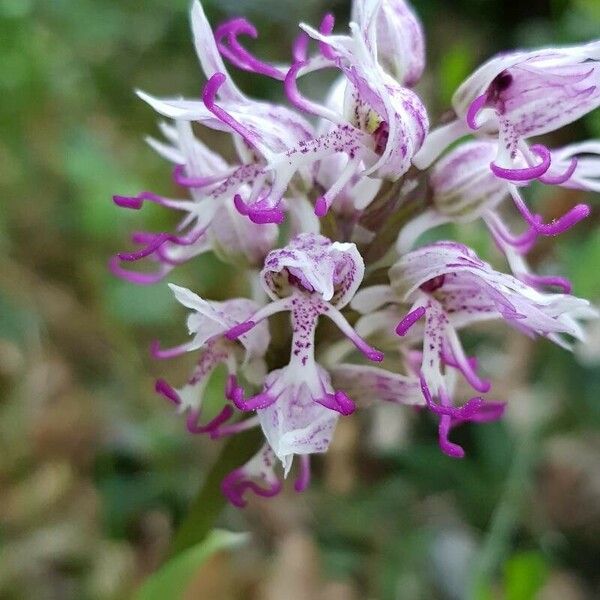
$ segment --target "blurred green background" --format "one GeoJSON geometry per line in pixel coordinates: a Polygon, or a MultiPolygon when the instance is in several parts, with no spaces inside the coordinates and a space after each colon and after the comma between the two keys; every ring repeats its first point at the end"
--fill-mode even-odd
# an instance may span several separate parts
{"type": "MultiPolygon", "coordinates": [[[[163,285],[141,288],[114,279],[105,268],[110,255],[127,247],[127,233],[134,229],[167,227],[171,216],[151,207],[137,213],[116,209],[110,196],[148,189],[172,194],[168,166],[143,143],[143,136],[156,133],[156,115],[132,93],[137,87],[156,94],[199,95],[203,80],[191,45],[187,0],[0,0],[0,251],[0,599],[127,599],[164,559],[173,534],[219,450],[218,444],[188,437],[180,420],[152,391],[155,376],[182,382],[191,362],[154,363],[146,352],[152,338],[172,344],[185,338],[183,315],[163,285]]],[[[589,348],[570,355],[543,341],[536,344],[498,329],[471,337],[495,383],[496,396],[510,401],[509,415],[502,423],[458,430],[457,439],[468,450],[465,461],[452,461],[437,450],[434,421],[401,409],[376,411],[341,422],[332,451],[317,465],[317,477],[310,491],[300,497],[291,492],[270,502],[254,502],[243,512],[227,509],[217,523],[232,530],[253,532],[252,540],[237,552],[218,552],[165,596],[208,599],[377,600],[463,599],[474,580],[477,598],[576,600],[600,597],[600,328],[594,328],[589,348]]],[[[415,0],[414,5],[426,25],[429,69],[419,87],[434,122],[447,108],[454,88],[475,66],[497,51],[517,47],[587,41],[600,35],[599,0],[532,0],[523,3],[488,0],[415,0]]],[[[340,25],[348,19],[349,3],[314,0],[225,0],[204,3],[212,23],[240,13],[257,23],[261,36],[252,47],[262,56],[286,61],[298,21],[317,22],[326,9],[334,12],[340,25]]],[[[597,208],[589,220],[555,242],[542,243],[533,256],[537,269],[571,276],[576,293],[600,301],[600,240],[597,208]]],[[[206,256],[175,272],[170,279],[214,299],[234,291],[235,271],[206,256]]],[[[555,136],[553,144],[600,136],[600,110],[555,136]]],[[[536,188],[543,213],[554,217],[579,198],[579,194],[536,188]]],[[[231,69],[243,89],[254,96],[281,98],[278,86],[231,69]]],[[[455,233],[484,251],[493,252],[478,226],[468,226],[455,233]]],[[[328,79],[315,79],[314,92],[321,91],[328,79]]]]}

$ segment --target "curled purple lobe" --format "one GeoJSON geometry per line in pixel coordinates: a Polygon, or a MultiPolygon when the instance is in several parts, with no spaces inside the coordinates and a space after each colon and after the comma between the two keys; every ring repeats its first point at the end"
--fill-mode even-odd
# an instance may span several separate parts
{"type": "Polygon", "coordinates": [[[118,206],[125,208],[131,209],[138,210],[142,208],[144,198],[142,198],[141,194],[136,197],[132,197],[117,195],[113,195],[113,202],[118,206]]]}
{"type": "Polygon", "coordinates": [[[435,403],[422,372],[420,377],[421,390],[429,410],[440,417],[439,430],[439,442],[441,450],[446,454],[454,458],[463,458],[465,454],[463,448],[456,444],[449,441],[448,436],[452,428],[465,422],[487,422],[501,418],[505,407],[504,403],[493,402],[487,403],[480,397],[471,398],[461,407],[451,407],[451,400],[444,389],[439,390],[440,404],[435,403]]]}
{"type": "Polygon", "coordinates": [[[255,202],[250,205],[244,202],[240,194],[234,194],[234,205],[236,209],[241,215],[246,216],[253,222],[257,224],[265,224],[270,223],[279,224],[283,223],[285,216],[283,210],[279,207],[279,203],[275,206],[271,206],[268,202],[266,198],[255,202]]]}
{"type": "Polygon", "coordinates": [[[307,58],[308,47],[310,42],[310,37],[305,32],[301,32],[296,38],[292,46],[292,56],[294,62],[305,62],[307,58]]]}
{"type": "Polygon", "coordinates": [[[547,172],[551,164],[551,154],[547,147],[540,144],[536,144],[531,147],[531,151],[538,156],[541,160],[539,164],[534,166],[523,168],[514,169],[501,167],[494,162],[490,163],[490,167],[492,171],[497,177],[511,181],[524,182],[540,178],[547,172]]]}
{"type": "Polygon", "coordinates": [[[274,472],[274,466],[275,456],[271,448],[266,443],[261,450],[244,465],[228,474],[221,483],[221,490],[231,503],[240,508],[246,506],[245,494],[248,489],[258,496],[269,497],[275,496],[282,490],[282,484],[274,472]]]}
{"type": "Polygon", "coordinates": [[[423,307],[418,307],[412,311],[407,314],[398,324],[395,331],[400,336],[405,336],[415,323],[421,319],[425,314],[427,310],[423,307]]]}
{"type": "MultiPolygon", "coordinates": [[[[212,434],[233,416],[234,412],[230,405],[225,405],[216,416],[203,426],[198,423],[200,416],[200,410],[190,410],[186,421],[186,425],[189,432],[193,434],[203,434],[207,433],[212,434]]],[[[163,379],[158,379],[155,384],[155,391],[177,406],[181,406],[182,401],[177,391],[163,379]]]]}
{"type": "MultiPolygon", "coordinates": [[[[328,35],[332,33],[335,23],[335,19],[333,13],[327,13],[323,18],[320,25],[319,29],[320,33],[324,35],[328,35]]],[[[322,41],[318,41],[319,49],[322,55],[326,58],[330,60],[336,60],[336,54],[330,46],[326,43],[322,41]]]]}
{"type": "Polygon", "coordinates": [[[279,396],[270,395],[267,390],[246,398],[244,388],[238,384],[237,378],[231,374],[228,380],[226,390],[226,395],[227,399],[231,400],[240,411],[247,412],[266,408],[275,402],[279,396]]]}
{"type": "Polygon", "coordinates": [[[580,221],[586,218],[590,215],[590,207],[584,204],[577,205],[561,217],[548,224],[538,224],[536,228],[538,232],[542,235],[556,236],[570,229],[580,221]]]}
{"type": "Polygon", "coordinates": [[[144,191],[135,196],[131,196],[113,195],[113,202],[119,207],[137,210],[142,208],[144,201],[148,201],[168,208],[174,206],[181,205],[181,201],[174,201],[154,193],[148,191],[144,191]]]}
{"type": "Polygon", "coordinates": [[[207,109],[217,117],[222,122],[230,127],[234,132],[238,134],[252,147],[256,147],[256,136],[248,129],[231,116],[228,112],[216,104],[216,97],[220,88],[223,86],[227,78],[226,74],[217,72],[209,78],[203,90],[202,97],[204,103],[207,109]]]}
{"type": "Polygon", "coordinates": [[[237,38],[241,35],[247,35],[253,39],[258,38],[258,32],[254,25],[244,18],[234,18],[223,23],[216,28],[214,32],[215,37],[219,51],[224,57],[237,67],[243,70],[261,75],[267,76],[279,80],[283,80],[285,76],[284,72],[277,68],[260,60],[254,56],[245,48],[241,44],[237,38]],[[228,45],[224,43],[223,39],[227,37],[228,45]]]}
{"type": "Polygon", "coordinates": [[[538,179],[543,183],[549,185],[561,185],[567,182],[571,178],[575,171],[578,165],[578,161],[577,157],[572,157],[568,166],[566,170],[561,174],[553,175],[546,173],[538,179]]]}
{"type": "Polygon", "coordinates": [[[282,487],[281,481],[277,480],[273,482],[269,482],[264,479],[260,479],[260,484],[250,478],[242,467],[233,471],[222,480],[221,487],[222,492],[235,507],[243,508],[248,504],[244,496],[247,491],[252,491],[255,495],[265,497],[274,497],[281,491],[282,487]]]}
{"type": "Polygon", "coordinates": [[[490,391],[491,387],[491,383],[487,380],[481,379],[477,374],[475,370],[476,369],[477,361],[475,357],[465,357],[461,360],[457,360],[453,353],[447,350],[444,345],[442,353],[442,359],[445,364],[460,371],[466,380],[471,386],[475,390],[480,393],[486,393],[490,391]]]}
{"type": "Polygon", "coordinates": [[[354,402],[342,391],[336,391],[332,394],[326,394],[320,398],[316,398],[315,401],[325,407],[340,413],[342,416],[347,416],[355,412],[356,406],[354,402]]]}
{"type": "Polygon", "coordinates": [[[470,129],[475,130],[479,128],[479,126],[477,123],[476,118],[478,114],[482,109],[485,105],[487,101],[487,91],[486,93],[476,98],[469,106],[466,115],[466,120],[468,125],[470,129]]]}
{"type": "Polygon", "coordinates": [[[538,234],[546,236],[556,236],[566,231],[591,214],[589,206],[582,204],[577,205],[562,216],[547,224],[543,223],[540,216],[531,213],[524,201],[518,193],[512,193],[512,197],[515,205],[525,220],[538,234]]]}
{"type": "Polygon", "coordinates": [[[329,208],[326,201],[322,196],[316,199],[315,206],[315,210],[314,208],[315,215],[321,218],[325,216],[328,212],[329,208]]]}

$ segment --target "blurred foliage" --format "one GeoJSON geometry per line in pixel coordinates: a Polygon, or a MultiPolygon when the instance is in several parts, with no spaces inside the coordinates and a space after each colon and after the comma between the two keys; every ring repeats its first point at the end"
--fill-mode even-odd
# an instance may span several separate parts
{"type": "MultiPolygon", "coordinates": [[[[152,364],[145,350],[153,338],[174,344],[186,334],[182,316],[164,285],[140,289],[112,278],[105,267],[110,255],[127,246],[127,233],[135,228],[166,228],[169,216],[155,206],[130,214],[113,206],[110,196],[147,189],[174,194],[167,165],[142,143],[144,135],[156,133],[156,116],[132,92],[137,87],[158,94],[198,95],[202,80],[190,40],[187,0],[0,0],[0,107],[1,137],[0,287],[0,597],[10,599],[112,599],[128,597],[165,559],[172,536],[219,451],[219,445],[187,436],[183,424],[151,391],[155,375],[182,382],[190,362],[152,364]]],[[[240,564],[213,562],[194,598],[292,598],[292,592],[313,579],[324,599],[330,584],[344,585],[342,598],[406,599],[465,598],[474,572],[487,574],[476,591],[480,598],[575,600],[600,596],[600,492],[598,481],[600,406],[599,331],[594,332],[596,353],[582,362],[544,341],[535,345],[494,330],[488,336],[476,331],[468,343],[478,346],[484,369],[495,377],[497,395],[510,401],[510,413],[504,423],[458,429],[457,440],[468,450],[465,461],[448,460],[436,447],[434,423],[425,415],[399,410],[384,420],[399,431],[392,445],[383,444],[374,410],[361,422],[352,418],[317,471],[314,487],[301,498],[290,492],[268,503],[255,502],[244,512],[228,509],[219,520],[231,529],[254,531],[254,541],[240,552],[240,564]],[[288,569],[286,594],[276,596],[277,569],[288,569]],[[293,542],[299,529],[313,541],[293,542]],[[524,438],[530,446],[525,458],[518,452],[524,438]],[[318,555],[318,567],[311,567],[311,551],[318,555]],[[312,576],[295,575],[302,564],[312,576]],[[234,588],[218,586],[233,578],[234,588]]],[[[454,88],[468,72],[492,53],[513,47],[586,41],[600,32],[600,3],[596,0],[533,0],[523,3],[492,0],[414,0],[426,26],[430,68],[420,87],[434,121],[446,111],[454,88]]],[[[341,23],[350,13],[347,1],[223,1],[206,3],[212,23],[239,12],[256,21],[261,34],[251,47],[266,57],[285,60],[298,21],[317,22],[324,10],[333,10],[341,23]]],[[[537,269],[568,274],[578,294],[600,300],[598,209],[590,219],[555,243],[541,243],[533,257],[537,269]]],[[[172,280],[216,299],[240,290],[235,271],[207,256],[175,272],[172,280]]],[[[559,214],[580,197],[540,186],[530,194],[548,216],[559,214]]],[[[600,110],[556,136],[554,143],[600,135],[600,110]]],[[[469,226],[452,231],[498,263],[499,259],[480,227],[469,226]]],[[[268,81],[239,72],[240,87],[257,96],[280,98],[282,93],[268,81]]],[[[214,405],[221,401],[218,382],[212,383],[214,405]]],[[[316,79],[314,92],[328,80],[316,79]]]]}

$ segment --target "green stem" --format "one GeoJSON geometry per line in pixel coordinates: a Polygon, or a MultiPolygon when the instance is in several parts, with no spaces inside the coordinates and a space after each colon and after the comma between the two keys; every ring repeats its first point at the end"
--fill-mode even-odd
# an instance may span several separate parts
{"type": "Polygon", "coordinates": [[[528,486],[530,475],[536,461],[537,450],[538,432],[531,429],[521,434],[517,442],[512,465],[507,476],[504,491],[491,518],[491,524],[482,546],[478,553],[469,584],[467,598],[471,600],[479,600],[487,597],[490,583],[495,573],[509,554],[511,537],[518,524],[524,499],[528,486]]]}
{"type": "Polygon", "coordinates": [[[193,546],[205,538],[213,528],[216,520],[226,504],[226,500],[221,492],[220,485],[222,480],[228,473],[244,464],[255,454],[259,447],[262,439],[261,432],[255,429],[242,434],[238,434],[227,441],[207,476],[188,512],[176,531],[170,552],[171,557],[193,546]]]}

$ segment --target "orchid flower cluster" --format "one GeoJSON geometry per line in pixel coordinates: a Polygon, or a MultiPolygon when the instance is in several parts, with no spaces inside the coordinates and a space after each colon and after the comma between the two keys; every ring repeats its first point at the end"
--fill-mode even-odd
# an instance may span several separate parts
{"type": "Polygon", "coordinates": [[[243,44],[243,36],[258,37],[255,27],[244,18],[231,19],[212,30],[199,1],[194,1],[191,13],[193,40],[206,81],[200,99],[156,98],[142,91],[137,94],[169,122],[160,124],[163,140],[149,138],[148,143],[173,166],[173,181],[185,192],[176,200],[145,191],[134,197],[114,196],[116,205],[139,210],[147,201],[182,214],[176,232],[136,232],[131,239],[138,249],[118,254],[109,263],[114,274],[141,286],[162,281],[175,267],[207,251],[248,276],[249,298],[207,300],[180,286],[169,284],[177,300],[189,310],[189,341],[172,349],[152,348],[154,357],[168,359],[193,351],[197,363],[187,382],[178,388],[160,379],[155,389],[185,415],[188,432],[217,439],[260,427],[265,443],[256,455],[224,478],[221,490],[234,505],[245,506],[248,492],[271,497],[282,489],[277,463],[287,477],[296,458],[295,490],[304,490],[309,483],[311,455],[328,451],[338,420],[369,404],[383,402],[420,407],[438,419],[440,450],[452,457],[464,457],[464,449],[450,440],[451,429],[464,422],[488,422],[502,417],[505,403],[484,398],[491,386],[462,346],[459,331],[482,321],[503,321],[528,336],[543,336],[566,348],[584,335],[581,322],[596,315],[587,301],[571,295],[571,285],[566,278],[535,274],[525,258],[540,237],[559,235],[589,215],[589,208],[581,203],[550,223],[527,206],[527,189],[533,182],[600,192],[600,140],[553,149],[532,140],[574,121],[600,106],[600,41],[573,47],[504,53],[484,63],[459,87],[453,98],[453,119],[431,130],[425,104],[414,88],[425,69],[425,40],[419,19],[405,0],[354,0],[350,25],[334,32],[334,17],[327,13],[317,27],[302,23],[288,64],[271,64],[256,57],[243,44]],[[468,247],[455,241],[419,242],[423,233],[442,224],[471,222],[481,219],[504,257],[512,274],[500,273],[468,247]],[[224,63],[282,85],[286,106],[254,99],[239,91],[224,63]],[[222,411],[207,420],[203,406],[206,384],[219,364],[228,372],[222,411]],[[307,98],[300,89],[303,79],[328,68],[338,75],[323,101],[307,98]],[[205,144],[212,129],[229,135],[237,158],[228,161],[205,144]],[[279,344],[275,349],[268,323],[276,321],[279,344]],[[133,270],[125,265],[144,260],[152,269],[133,270]],[[523,219],[519,234],[512,229],[515,216],[523,219]],[[463,397],[468,385],[473,397],[463,397]]]}

